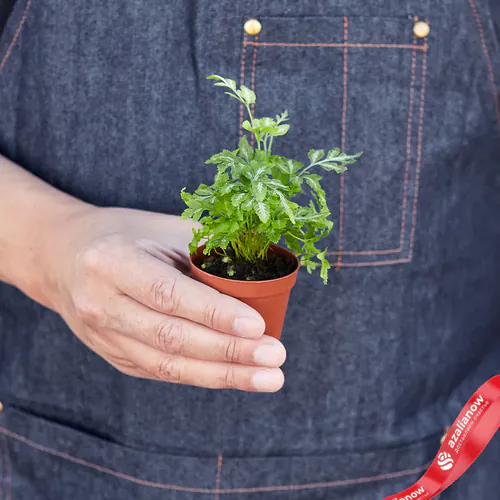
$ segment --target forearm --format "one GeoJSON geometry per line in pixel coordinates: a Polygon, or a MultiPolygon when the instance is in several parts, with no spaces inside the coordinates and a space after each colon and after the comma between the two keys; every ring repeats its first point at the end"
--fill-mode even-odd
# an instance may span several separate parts
{"type": "Polygon", "coordinates": [[[44,287],[49,286],[50,276],[44,258],[48,246],[58,243],[51,240],[52,228],[74,211],[86,204],[54,188],[0,155],[0,280],[12,284],[34,299],[46,304],[44,287]]]}

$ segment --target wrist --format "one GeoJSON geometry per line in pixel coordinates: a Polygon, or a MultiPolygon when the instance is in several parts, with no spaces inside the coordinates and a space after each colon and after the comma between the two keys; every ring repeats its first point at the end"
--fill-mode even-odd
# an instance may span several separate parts
{"type": "Polygon", "coordinates": [[[105,209],[76,200],[77,201],[55,212],[48,222],[41,238],[43,242],[38,257],[38,264],[44,269],[39,275],[39,283],[37,292],[39,296],[38,301],[57,312],[61,312],[61,304],[67,295],[68,284],[71,280],[72,265],[80,247],[84,245],[84,241],[89,232],[95,224],[97,214],[105,209]]]}
{"type": "Polygon", "coordinates": [[[49,305],[48,298],[53,282],[50,276],[53,268],[51,255],[60,245],[58,238],[67,238],[60,230],[66,226],[65,221],[73,214],[91,206],[75,198],[56,189],[6,158],[0,156],[0,214],[4,214],[0,219],[0,281],[4,281],[18,288],[32,298],[45,305],[49,305]]]}
{"type": "Polygon", "coordinates": [[[18,271],[14,284],[27,295],[36,301],[49,308],[57,311],[61,286],[61,269],[64,265],[65,250],[76,235],[72,235],[73,221],[77,216],[95,208],[81,201],[69,197],[62,200],[58,200],[43,210],[43,217],[34,219],[30,225],[31,237],[30,244],[24,246],[25,252],[20,253],[17,267],[18,271]]]}

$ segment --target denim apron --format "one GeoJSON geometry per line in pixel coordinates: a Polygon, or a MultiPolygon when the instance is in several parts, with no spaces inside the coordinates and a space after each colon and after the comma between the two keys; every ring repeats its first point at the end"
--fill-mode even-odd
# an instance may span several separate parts
{"type": "MultiPolygon", "coordinates": [[[[241,131],[242,109],[204,79],[215,72],[255,88],[257,116],[289,109],[292,130],[276,144],[276,151],[303,161],[308,148],[342,146],[347,152],[365,151],[362,159],[343,176],[325,176],[326,191],[336,225],[326,242],[334,269],[328,286],[301,270],[292,296],[283,338],[288,351],[285,388],[273,395],[187,387],[131,378],[121,374],[79,342],[58,315],[41,307],[10,286],[0,284],[0,425],[0,500],[176,499],[336,499],[373,500],[403,490],[418,478],[435,455],[445,429],[477,387],[500,370],[500,102],[500,50],[486,0],[297,0],[267,1],[17,0],[0,39],[0,152],[58,188],[90,203],[179,214],[183,208],[178,192],[210,180],[214,172],[203,160],[223,148],[234,148],[241,131]],[[242,27],[248,17],[257,17],[263,26],[258,36],[247,35],[242,27]],[[421,39],[412,32],[416,21],[429,22],[429,34],[421,39]]],[[[498,435],[466,475],[440,496],[445,499],[495,498],[500,490],[498,435]]]]}

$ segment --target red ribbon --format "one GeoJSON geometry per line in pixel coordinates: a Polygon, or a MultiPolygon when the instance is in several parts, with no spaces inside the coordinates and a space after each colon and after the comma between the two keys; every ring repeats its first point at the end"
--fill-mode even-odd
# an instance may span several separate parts
{"type": "Polygon", "coordinates": [[[447,434],[444,441],[431,465],[422,477],[411,487],[399,493],[385,498],[384,500],[429,500],[443,491],[464,474],[494,436],[500,425],[500,374],[484,383],[469,400],[462,410],[447,434]]]}

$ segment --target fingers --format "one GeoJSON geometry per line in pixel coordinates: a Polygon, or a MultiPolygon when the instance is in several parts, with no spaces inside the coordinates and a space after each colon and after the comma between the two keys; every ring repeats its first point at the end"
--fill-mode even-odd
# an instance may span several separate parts
{"type": "Polygon", "coordinates": [[[123,341],[126,345],[126,350],[129,354],[130,361],[136,365],[136,370],[127,369],[133,373],[148,373],[151,378],[161,381],[215,389],[229,388],[253,392],[276,392],[283,386],[284,380],[283,372],[278,368],[260,368],[230,363],[215,362],[168,355],[134,340],[124,337],[123,341]]]}
{"type": "Polygon", "coordinates": [[[107,312],[105,328],[121,333],[161,352],[172,355],[208,361],[226,362],[271,367],[280,367],[286,359],[286,352],[282,343],[276,339],[266,335],[258,339],[248,339],[215,331],[207,327],[182,318],[168,316],[152,310],[126,296],[118,296],[113,306],[114,312],[107,312]]]}
{"type": "Polygon", "coordinates": [[[256,338],[262,336],[265,330],[265,324],[261,316],[254,310],[240,301],[220,293],[215,290],[184,275],[179,271],[157,259],[146,252],[135,250],[127,257],[126,268],[122,265],[118,265],[106,267],[107,271],[114,274],[113,278],[116,285],[122,292],[148,307],[164,314],[187,319],[218,331],[243,337],[256,338]]]}
{"type": "Polygon", "coordinates": [[[248,391],[271,392],[279,390],[284,382],[283,372],[278,368],[285,361],[286,352],[279,341],[264,335],[265,325],[261,315],[241,302],[218,292],[185,276],[171,265],[143,249],[129,245],[105,243],[92,247],[78,254],[78,276],[86,284],[74,293],[67,314],[74,319],[77,335],[93,350],[121,371],[130,375],[164,381],[210,388],[231,388],[248,391]]]}
{"type": "Polygon", "coordinates": [[[90,348],[121,372],[134,377],[145,378],[166,382],[190,385],[214,389],[229,388],[253,392],[276,392],[283,386],[284,380],[283,372],[278,368],[266,368],[229,363],[194,359],[167,354],[160,351],[122,334],[105,335],[88,327],[83,327],[80,332],[79,338],[90,348]]]}

